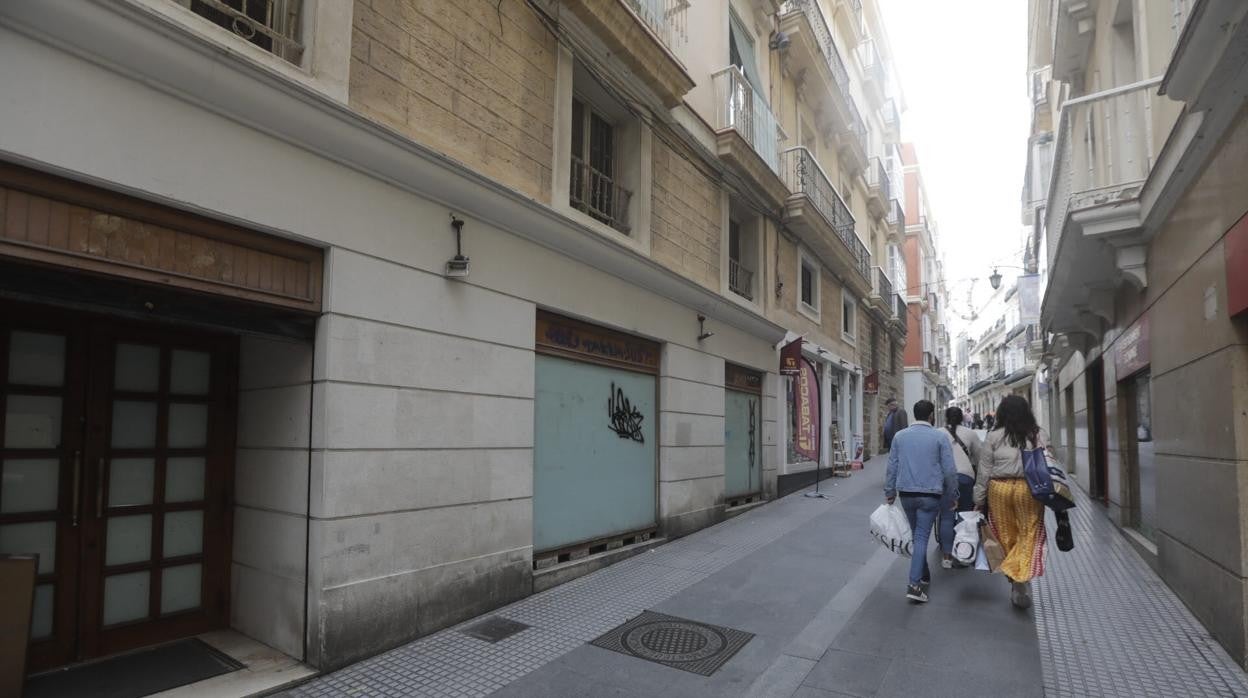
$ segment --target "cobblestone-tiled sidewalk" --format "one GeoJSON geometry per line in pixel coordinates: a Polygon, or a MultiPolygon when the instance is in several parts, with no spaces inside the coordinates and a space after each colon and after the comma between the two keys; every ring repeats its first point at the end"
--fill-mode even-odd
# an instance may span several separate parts
{"type": "Polygon", "coordinates": [[[1045,575],[1034,582],[1035,613],[1046,693],[1050,696],[1248,696],[1248,681],[1242,671],[1106,518],[1101,507],[1077,491],[1078,506],[1070,513],[1076,548],[1068,553],[1058,552],[1052,542],[1045,575]]]}

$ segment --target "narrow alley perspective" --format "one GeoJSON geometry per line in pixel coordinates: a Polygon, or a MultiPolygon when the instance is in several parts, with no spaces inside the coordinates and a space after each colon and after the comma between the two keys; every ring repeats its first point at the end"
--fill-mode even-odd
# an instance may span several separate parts
{"type": "Polygon", "coordinates": [[[0,698],[451,696],[1244,696],[1248,688],[1248,0],[0,0],[0,698]]]}

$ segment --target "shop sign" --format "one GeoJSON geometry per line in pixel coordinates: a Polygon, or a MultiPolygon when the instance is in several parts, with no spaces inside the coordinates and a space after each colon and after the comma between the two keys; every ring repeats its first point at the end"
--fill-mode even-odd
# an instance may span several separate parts
{"type": "Polygon", "coordinates": [[[543,311],[538,311],[536,321],[536,348],[538,352],[649,373],[657,373],[660,353],[659,344],[654,342],[543,311]]]}
{"type": "Polygon", "coordinates": [[[810,361],[803,358],[800,362],[800,371],[796,379],[795,402],[795,413],[797,421],[795,450],[799,456],[811,460],[819,460],[819,438],[820,410],[818,377],[814,366],[810,361]]]}
{"type": "Polygon", "coordinates": [[[874,371],[866,375],[864,382],[864,393],[870,395],[878,395],[879,391],[879,376],[878,371],[874,371]]]}
{"type": "Polygon", "coordinates": [[[795,376],[801,374],[801,368],[802,358],[801,354],[803,339],[799,337],[785,346],[781,350],[780,365],[779,374],[787,376],[795,376]]]}
{"type": "Polygon", "coordinates": [[[1224,245],[1226,265],[1228,316],[1234,317],[1248,311],[1248,215],[1244,215],[1226,235],[1224,245]]]}
{"type": "Polygon", "coordinates": [[[763,374],[758,371],[732,364],[725,363],[725,387],[729,389],[758,394],[762,393],[763,374]]]}
{"type": "Polygon", "coordinates": [[[1117,341],[1115,353],[1115,365],[1117,376],[1121,379],[1137,372],[1150,364],[1149,315],[1143,315],[1122,334],[1117,341]]]}

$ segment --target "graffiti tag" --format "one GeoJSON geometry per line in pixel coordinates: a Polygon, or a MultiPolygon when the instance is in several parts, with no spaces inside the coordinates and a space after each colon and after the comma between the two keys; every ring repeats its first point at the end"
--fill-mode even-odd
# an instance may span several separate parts
{"type": "Polygon", "coordinates": [[[644,438],[641,427],[644,417],[631,403],[624,395],[622,388],[617,388],[612,381],[610,395],[608,401],[609,428],[621,438],[633,440],[644,444],[644,438]]]}

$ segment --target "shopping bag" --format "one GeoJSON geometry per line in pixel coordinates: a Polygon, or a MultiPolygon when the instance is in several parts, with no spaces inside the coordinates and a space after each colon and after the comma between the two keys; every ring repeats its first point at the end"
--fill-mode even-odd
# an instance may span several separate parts
{"type": "Polygon", "coordinates": [[[1005,552],[1003,547],[993,531],[991,526],[986,519],[981,522],[980,529],[981,548],[984,553],[989,569],[994,572],[998,571],[1005,558],[1005,552]]]}
{"type": "Polygon", "coordinates": [[[903,509],[899,503],[895,501],[891,504],[882,504],[870,515],[870,534],[889,550],[905,557],[910,557],[912,553],[912,534],[908,520],[903,509]]]}
{"type": "Polygon", "coordinates": [[[952,555],[954,559],[963,564],[971,564],[975,562],[979,552],[980,546],[979,523],[982,518],[982,513],[971,511],[957,512],[958,522],[954,525],[955,532],[952,547],[952,555]]]}
{"type": "Polygon", "coordinates": [[[983,546],[981,545],[978,550],[975,562],[975,570],[991,571],[983,546]]]}
{"type": "Polygon", "coordinates": [[[1055,511],[1064,511],[1074,506],[1074,500],[1071,496],[1065,473],[1055,461],[1049,458],[1044,447],[1020,451],[1023,467],[1023,474],[1033,497],[1055,511]]]}

